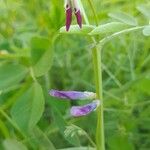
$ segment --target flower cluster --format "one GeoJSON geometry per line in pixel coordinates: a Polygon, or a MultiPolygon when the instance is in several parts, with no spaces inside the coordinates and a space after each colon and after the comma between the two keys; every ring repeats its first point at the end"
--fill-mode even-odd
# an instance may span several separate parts
{"type": "Polygon", "coordinates": [[[77,22],[80,28],[82,28],[82,21],[81,12],[79,7],[78,0],[65,0],[65,4],[66,18],[66,31],[70,31],[69,30],[72,20],[72,12],[74,8],[74,13],[76,17],[77,22]]]}
{"type": "MultiPolygon", "coordinates": [[[[70,110],[71,115],[75,117],[84,116],[88,114],[97,109],[97,108],[100,104],[100,100],[95,100],[96,98],[96,94],[92,92],[84,91],[85,92],[77,91],[61,91],[52,89],[52,90],[49,91],[49,93],[51,96],[63,99],[75,100],[79,100],[94,99],[91,103],[81,106],[72,106],[70,110]]],[[[80,8],[78,2],[80,1],[76,0],[65,0],[65,4],[66,18],[66,31],[70,31],[69,30],[72,20],[72,14],[73,10],[76,17],[77,22],[80,28],[82,28],[82,18],[80,8]]]]}
{"type": "MultiPolygon", "coordinates": [[[[49,93],[51,96],[63,99],[75,100],[79,99],[77,100],[95,99],[96,98],[96,94],[92,92],[86,92],[88,91],[83,92],[77,91],[65,91],[53,90],[53,89],[49,91],[49,93]]],[[[71,107],[70,111],[71,115],[75,117],[84,116],[88,114],[97,109],[97,108],[100,104],[100,100],[94,100],[90,103],[82,106],[75,106],[71,107]]]]}

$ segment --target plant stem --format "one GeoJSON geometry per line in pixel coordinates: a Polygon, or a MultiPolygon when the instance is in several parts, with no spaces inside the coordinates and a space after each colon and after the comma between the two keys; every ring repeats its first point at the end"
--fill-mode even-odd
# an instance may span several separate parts
{"type": "Polygon", "coordinates": [[[100,42],[96,44],[98,45],[102,45],[101,46],[110,41],[114,38],[115,38],[123,34],[127,34],[127,33],[142,29],[146,26],[136,26],[138,27],[134,27],[122,30],[118,32],[117,32],[105,37],[99,41],[100,42]]]}
{"type": "Polygon", "coordinates": [[[98,18],[93,4],[92,0],[88,0],[90,6],[93,13],[96,25],[98,25],[98,18]]]}
{"type": "MultiPolygon", "coordinates": [[[[97,121],[96,138],[96,142],[97,150],[105,150],[105,146],[104,129],[104,124],[103,103],[103,96],[102,79],[102,68],[101,53],[102,49],[101,45],[97,45],[99,46],[96,46],[92,49],[93,63],[95,75],[95,82],[97,98],[100,100],[101,104],[97,111],[97,121]]],[[[98,23],[96,13],[91,0],[88,0],[89,3],[95,17],[95,21],[97,25],[98,23]]],[[[88,17],[87,17],[81,1],[79,0],[81,6],[85,19],[86,24],[90,25],[89,24],[89,22],[88,17]]],[[[93,36],[92,39],[93,43],[96,43],[96,40],[93,36]]]]}
{"type": "Polygon", "coordinates": [[[94,69],[95,73],[95,78],[96,88],[97,98],[100,99],[101,104],[97,111],[97,123],[96,136],[96,140],[97,150],[105,150],[105,146],[104,129],[104,120],[103,115],[104,117],[103,110],[103,96],[102,79],[102,70],[101,53],[101,48],[100,46],[98,47],[93,48],[92,54],[93,54],[94,69]]]}
{"type": "Polygon", "coordinates": [[[22,133],[20,129],[17,125],[7,114],[8,113],[5,113],[0,107],[0,114],[5,117],[10,124],[20,133],[20,136],[21,134],[23,138],[26,138],[26,135],[23,133],[22,133]]]}

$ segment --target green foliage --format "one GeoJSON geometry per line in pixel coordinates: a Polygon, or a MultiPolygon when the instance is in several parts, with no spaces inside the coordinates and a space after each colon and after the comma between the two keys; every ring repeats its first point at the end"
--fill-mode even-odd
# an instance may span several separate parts
{"type": "Polygon", "coordinates": [[[17,101],[13,106],[11,112],[11,114],[13,119],[18,125],[22,130],[22,132],[27,132],[33,129],[33,128],[37,123],[41,117],[44,110],[44,98],[41,86],[37,83],[36,82],[31,85],[31,86],[17,101]]]}
{"type": "Polygon", "coordinates": [[[6,139],[3,143],[5,150],[27,150],[27,147],[20,142],[16,141],[18,140],[10,139],[6,139]]]}
{"type": "Polygon", "coordinates": [[[94,26],[90,25],[82,25],[82,26],[81,30],[78,25],[71,25],[70,28],[69,32],[66,31],[66,27],[64,27],[60,28],[60,33],[69,34],[87,34],[95,28],[94,26]]]}
{"type": "Polygon", "coordinates": [[[116,135],[110,139],[109,140],[109,145],[110,149],[114,150],[118,149],[119,146],[119,149],[124,150],[128,150],[126,149],[130,150],[134,150],[134,148],[132,142],[131,143],[127,136],[122,136],[116,135]]]}
{"type": "Polygon", "coordinates": [[[150,25],[148,26],[146,26],[143,30],[143,34],[146,36],[150,36],[150,25]]]}
{"type": "Polygon", "coordinates": [[[150,5],[139,5],[137,8],[146,18],[150,20],[150,5]]]}
{"type": "Polygon", "coordinates": [[[148,150],[150,146],[150,119],[150,70],[149,66],[150,62],[150,28],[149,24],[150,18],[150,6],[149,0],[111,0],[101,1],[97,0],[93,1],[98,21],[98,26],[95,25],[94,16],[88,1],[83,1],[85,12],[89,18],[90,25],[86,25],[83,18],[83,29],[79,28],[74,17],[69,33],[64,28],[65,21],[65,17],[63,1],[51,0],[50,1],[44,0],[26,0],[21,1],[17,0],[0,0],[0,86],[0,149],[9,150],[24,150],[28,149],[35,150],[53,150],[57,149],[64,150],[94,150],[92,142],[95,142],[96,118],[95,113],[79,118],[72,118],[69,113],[71,105],[77,105],[83,102],[79,102],[61,101],[51,97],[48,94],[49,89],[53,88],[63,90],[80,90],[95,91],[92,62],[91,48],[99,44],[103,44],[102,54],[104,109],[105,129],[106,149],[111,150],[148,150]],[[90,43],[93,36],[99,43],[90,43]],[[77,127],[73,128],[69,128],[72,124],[77,127]]]}
{"type": "Polygon", "coordinates": [[[89,34],[92,35],[107,34],[109,34],[115,32],[120,31],[127,28],[127,25],[123,23],[119,22],[110,22],[112,23],[108,23],[106,24],[100,25],[90,32],[89,34]]]}
{"type": "Polygon", "coordinates": [[[19,64],[5,64],[1,66],[0,67],[0,79],[1,83],[0,86],[0,90],[3,90],[11,87],[12,86],[16,85],[18,83],[23,80],[27,73],[27,69],[23,66],[19,64]]]}
{"type": "Polygon", "coordinates": [[[33,37],[31,40],[31,58],[33,66],[33,70],[35,75],[36,76],[38,77],[43,75],[47,73],[49,70],[51,66],[52,58],[52,49],[50,49],[50,44],[51,44],[49,40],[45,38],[39,37],[33,37]]]}
{"type": "Polygon", "coordinates": [[[117,12],[113,13],[109,13],[108,15],[113,18],[124,23],[129,24],[127,25],[137,26],[137,22],[135,18],[134,17],[122,12],[117,12]]]}
{"type": "Polygon", "coordinates": [[[80,141],[77,135],[75,134],[74,136],[70,136],[69,134],[69,136],[65,136],[64,132],[65,132],[67,125],[67,124],[63,118],[63,117],[55,107],[53,110],[53,111],[55,115],[55,119],[54,117],[55,121],[57,127],[58,126],[63,137],[64,135],[65,139],[69,141],[72,145],[76,146],[80,146],[80,141]]]}

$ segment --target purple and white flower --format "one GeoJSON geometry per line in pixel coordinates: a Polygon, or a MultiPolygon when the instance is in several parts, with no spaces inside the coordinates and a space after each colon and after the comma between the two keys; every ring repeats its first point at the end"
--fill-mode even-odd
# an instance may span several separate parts
{"type": "Polygon", "coordinates": [[[71,115],[75,117],[84,116],[88,114],[97,109],[97,108],[100,104],[100,101],[99,100],[95,100],[90,103],[83,106],[73,106],[70,111],[71,115]]]}
{"type": "MultiPolygon", "coordinates": [[[[62,99],[78,100],[94,99],[96,99],[96,94],[92,92],[86,91],[83,92],[79,91],[61,91],[52,89],[52,90],[49,91],[49,94],[54,97],[56,97],[62,99]]],[[[75,106],[71,107],[70,114],[71,112],[71,115],[75,117],[84,116],[88,114],[97,109],[97,108],[100,104],[100,100],[95,100],[90,103],[82,106],[75,106]]]]}
{"type": "Polygon", "coordinates": [[[78,0],[65,0],[65,4],[66,18],[66,31],[70,31],[69,30],[72,20],[72,9],[74,9],[74,11],[76,18],[78,24],[81,29],[82,27],[82,18],[80,8],[78,2],[78,0]]]}
{"type": "Polygon", "coordinates": [[[69,0],[65,0],[65,4],[66,16],[66,31],[68,31],[70,27],[72,20],[72,10],[71,1],[69,0]]]}
{"type": "Polygon", "coordinates": [[[82,100],[87,99],[92,99],[96,98],[96,94],[92,92],[84,91],[85,92],[77,91],[61,91],[52,89],[52,90],[49,91],[49,93],[51,96],[63,99],[69,99],[74,100],[78,99],[82,100]]]}

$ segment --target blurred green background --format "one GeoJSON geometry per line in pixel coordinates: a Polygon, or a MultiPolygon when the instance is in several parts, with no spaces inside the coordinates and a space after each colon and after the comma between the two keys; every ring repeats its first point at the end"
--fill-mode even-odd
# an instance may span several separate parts
{"type": "MultiPolygon", "coordinates": [[[[95,141],[96,117],[95,111],[86,117],[76,118],[70,117],[69,112],[71,105],[76,104],[84,104],[80,102],[59,101],[55,98],[50,97],[48,94],[49,89],[95,91],[93,68],[89,37],[82,35],[59,35],[59,29],[65,25],[65,16],[63,0],[0,0],[0,149],[9,150],[37,150],[58,149],[70,147],[88,147],[91,145],[84,131],[95,141]],[[68,135],[64,134],[66,126],[75,125],[68,135]],[[70,136],[73,132],[74,136],[70,136]]],[[[103,47],[102,57],[104,100],[104,109],[106,150],[150,150],[150,54],[150,38],[144,36],[140,30],[129,34],[120,36],[112,40],[103,47]]],[[[148,4],[150,0],[94,0],[94,4],[99,20],[99,24],[111,21],[107,14],[116,11],[124,11],[134,16],[140,25],[148,24],[148,20],[135,8],[142,4],[148,4]]],[[[82,0],[85,9],[90,21],[90,24],[94,25],[93,15],[87,0],[82,0]]],[[[73,18],[73,25],[77,22],[73,18]]]]}

